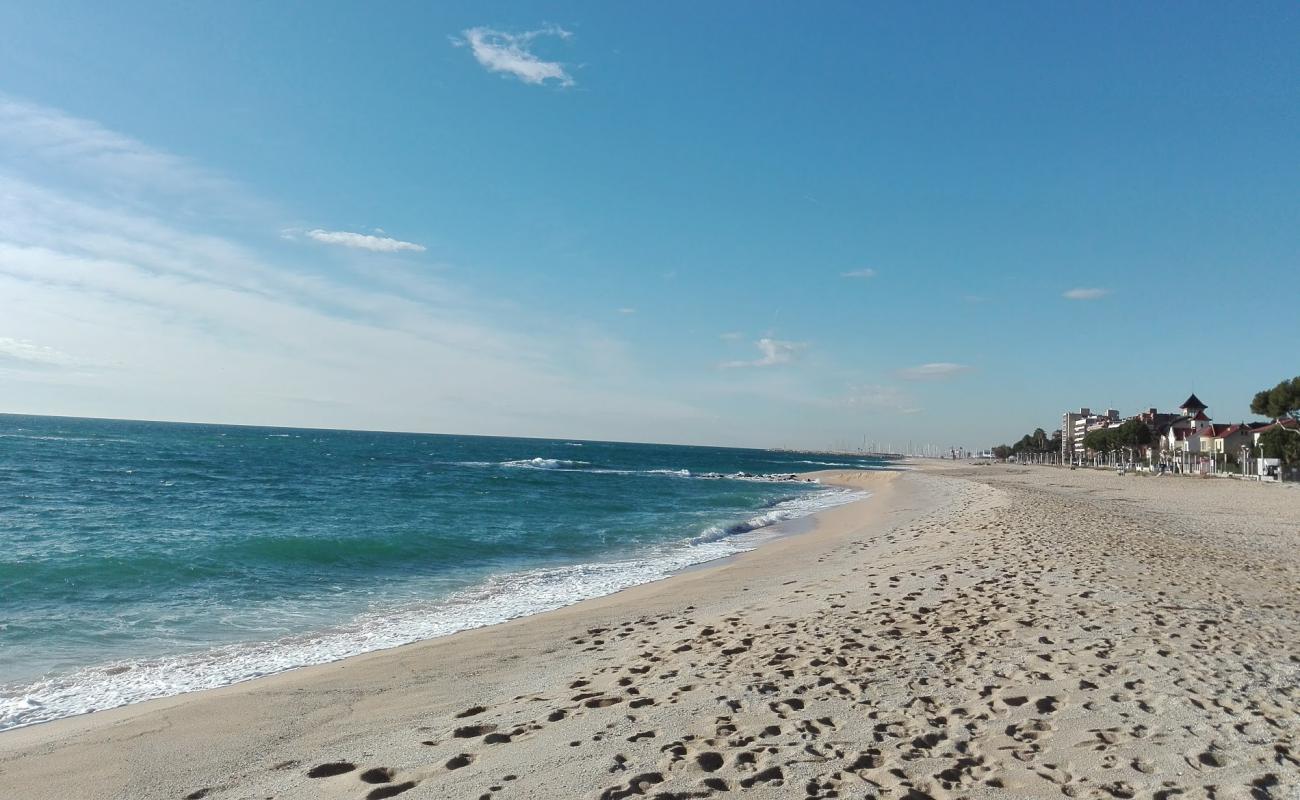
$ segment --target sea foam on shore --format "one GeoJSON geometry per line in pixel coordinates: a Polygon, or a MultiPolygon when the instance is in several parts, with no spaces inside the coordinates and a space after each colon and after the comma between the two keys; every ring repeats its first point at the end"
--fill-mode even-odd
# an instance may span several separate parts
{"type": "Polygon", "coordinates": [[[218,686],[534,614],[664,577],[683,568],[754,548],[775,524],[858,498],[861,494],[759,473],[773,466],[770,453],[637,445],[542,443],[531,441],[81,421],[81,425],[21,418],[6,452],[26,500],[0,521],[0,574],[7,588],[4,650],[0,650],[0,730],[139,701],[218,686]]]}
{"type": "Polygon", "coordinates": [[[539,613],[667,577],[679,570],[754,549],[772,534],[772,526],[867,497],[868,493],[841,489],[830,489],[777,502],[769,510],[737,523],[712,526],[689,540],[665,544],[636,558],[537,568],[493,575],[473,586],[436,601],[418,601],[374,609],[338,626],[308,635],[282,637],[271,641],[240,643],[174,656],[105,662],[27,684],[0,687],[0,731],[160,697],[233,684],[299,667],[331,662],[355,655],[385,649],[539,613]]]}

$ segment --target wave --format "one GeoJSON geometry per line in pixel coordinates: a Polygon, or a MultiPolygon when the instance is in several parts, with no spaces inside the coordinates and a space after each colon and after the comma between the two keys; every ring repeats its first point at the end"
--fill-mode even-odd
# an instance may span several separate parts
{"type": "Polygon", "coordinates": [[[67,436],[53,435],[40,435],[20,433],[0,433],[0,438],[10,438],[40,441],[80,442],[103,443],[118,443],[135,444],[135,440],[122,438],[102,437],[67,436]]]}
{"type": "Polygon", "coordinates": [[[511,460],[499,462],[465,461],[451,462],[458,466],[475,467],[488,467],[519,468],[619,475],[664,475],[682,477],[693,477],[689,469],[645,469],[641,470],[600,467],[594,467],[587,461],[534,457],[534,458],[511,460]]]}
{"type": "Polygon", "coordinates": [[[767,506],[769,510],[743,521],[725,525],[711,525],[691,540],[694,543],[714,542],[738,535],[751,532],[777,524],[868,497],[870,493],[845,489],[836,489],[780,500],[767,506]]]}
{"type": "Polygon", "coordinates": [[[816,479],[803,477],[796,473],[783,473],[761,474],[742,472],[723,473],[719,472],[696,472],[683,468],[628,469],[592,466],[592,462],[539,457],[497,462],[469,461],[442,462],[458,466],[482,468],[487,467],[516,468],[613,475],[645,475],[714,480],[739,480],[763,482],[794,482],[816,484],[816,479]]]}
{"type": "Polygon", "coordinates": [[[340,626],[309,635],[283,637],[270,641],[232,645],[174,656],[109,662],[23,684],[0,685],[0,731],[146,700],[233,684],[296,668],[335,661],[358,654],[395,647],[550,610],[661,579],[687,567],[753,549],[760,542],[744,534],[866,497],[867,493],[845,490],[827,490],[782,500],[762,514],[727,526],[712,526],[689,540],[665,544],[634,558],[529,569],[491,576],[480,584],[435,602],[411,602],[366,613],[340,626]]]}
{"type": "Polygon", "coordinates": [[[549,458],[534,457],[530,459],[524,459],[500,462],[499,466],[506,467],[541,469],[562,469],[589,465],[590,462],[549,458]]]}
{"type": "Polygon", "coordinates": [[[656,469],[638,470],[594,467],[585,469],[581,468],[566,469],[562,471],[582,472],[592,474],[621,475],[656,475],[689,478],[694,477],[690,470],[684,469],[656,469]]]}
{"type": "Polygon", "coordinates": [[[832,462],[802,459],[804,460],[786,461],[770,461],[767,463],[774,463],[785,464],[790,463],[837,467],[844,467],[860,469],[869,469],[876,468],[876,465],[870,464],[843,462],[832,462]]]}

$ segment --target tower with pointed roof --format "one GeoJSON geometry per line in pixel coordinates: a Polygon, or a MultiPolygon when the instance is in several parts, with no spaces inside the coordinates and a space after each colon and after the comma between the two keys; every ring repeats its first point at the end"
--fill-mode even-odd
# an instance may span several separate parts
{"type": "Polygon", "coordinates": [[[1193,392],[1181,405],[1179,409],[1182,414],[1199,423],[1209,422],[1210,418],[1204,413],[1208,408],[1193,392]]]}

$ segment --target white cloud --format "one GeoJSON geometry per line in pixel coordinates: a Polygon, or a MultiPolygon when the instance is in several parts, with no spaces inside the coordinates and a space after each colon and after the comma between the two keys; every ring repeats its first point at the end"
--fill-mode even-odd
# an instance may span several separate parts
{"type": "Polygon", "coordinates": [[[794,360],[798,352],[806,347],[806,343],[788,342],[765,337],[754,343],[762,355],[758,358],[753,360],[744,360],[724,362],[721,366],[725,368],[766,367],[789,363],[794,360]]]}
{"type": "Polygon", "coordinates": [[[972,371],[973,367],[966,365],[948,362],[933,362],[899,370],[898,376],[905,380],[914,381],[929,381],[946,379],[956,375],[972,371]]]}
{"type": "Polygon", "coordinates": [[[392,238],[344,231],[330,231],[319,229],[314,229],[306,232],[306,236],[318,242],[353,248],[363,249],[375,252],[391,252],[406,251],[423,252],[427,249],[422,245],[392,238]]]}
{"type": "Polygon", "coordinates": [[[9,337],[0,337],[0,367],[4,366],[6,362],[27,367],[48,368],[76,367],[80,362],[73,357],[55,348],[38,344],[28,340],[9,337]]]}
{"type": "Polygon", "coordinates": [[[841,276],[846,278],[869,279],[877,276],[877,271],[872,268],[863,268],[841,273],[841,276]]]}
{"type": "Polygon", "coordinates": [[[630,307],[623,307],[618,309],[618,313],[625,315],[632,315],[637,313],[637,309],[630,307]]]}
{"type": "Polygon", "coordinates": [[[572,86],[575,82],[561,63],[543,60],[530,51],[533,41],[539,37],[550,36],[566,39],[572,37],[571,33],[557,26],[548,26],[537,30],[514,34],[483,27],[475,27],[463,31],[463,39],[453,39],[456,45],[468,44],[476,60],[489,71],[511,75],[528,84],[540,85],[549,80],[558,81],[561,86],[572,86]]]}
{"type": "Polygon", "coordinates": [[[1099,288],[1074,288],[1064,292],[1062,296],[1066,299],[1080,301],[1086,301],[1099,299],[1106,296],[1111,292],[1107,289],[1099,288]]]}
{"type": "Polygon", "coordinates": [[[744,338],[744,334],[737,331],[730,331],[720,334],[720,338],[726,341],[738,341],[744,338]]]}

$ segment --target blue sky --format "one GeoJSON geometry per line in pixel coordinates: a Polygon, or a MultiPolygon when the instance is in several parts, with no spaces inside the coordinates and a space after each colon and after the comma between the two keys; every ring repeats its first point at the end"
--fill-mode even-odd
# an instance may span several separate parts
{"type": "Polygon", "coordinates": [[[1299,371],[1300,162],[1300,5],[1278,4],[857,4],[625,4],[54,3],[0,8],[0,411],[476,433],[811,447],[908,440],[982,447],[1040,426],[1052,430],[1065,407],[1170,408],[1194,389],[1218,421],[1245,418],[1251,394],[1299,371]]]}

